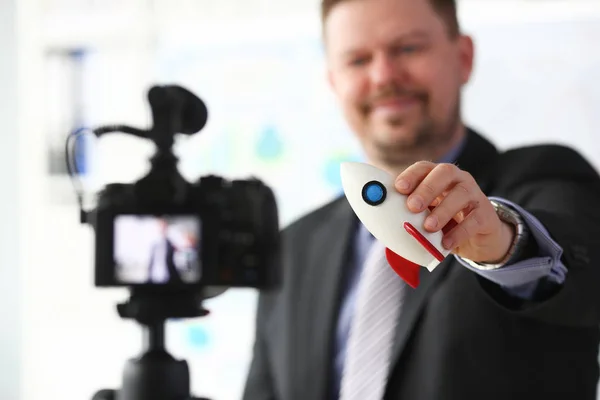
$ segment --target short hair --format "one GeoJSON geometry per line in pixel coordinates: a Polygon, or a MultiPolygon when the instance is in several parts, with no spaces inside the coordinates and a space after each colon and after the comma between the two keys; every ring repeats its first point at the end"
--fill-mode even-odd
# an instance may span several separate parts
{"type": "MultiPolygon", "coordinates": [[[[456,0],[427,0],[443,20],[446,24],[448,32],[451,37],[457,36],[460,32],[460,28],[458,20],[457,11],[456,0]]],[[[328,16],[334,7],[339,4],[350,0],[321,0],[321,18],[322,24],[324,24],[328,16]]],[[[367,0],[360,0],[365,1],[367,0]]]]}

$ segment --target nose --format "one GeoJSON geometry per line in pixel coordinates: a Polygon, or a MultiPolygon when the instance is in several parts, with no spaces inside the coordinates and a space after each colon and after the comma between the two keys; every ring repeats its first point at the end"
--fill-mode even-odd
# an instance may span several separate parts
{"type": "Polygon", "coordinates": [[[370,73],[371,79],[374,85],[379,86],[384,86],[388,84],[394,80],[395,72],[395,68],[393,59],[389,55],[385,54],[380,54],[376,56],[371,64],[370,73]]]}

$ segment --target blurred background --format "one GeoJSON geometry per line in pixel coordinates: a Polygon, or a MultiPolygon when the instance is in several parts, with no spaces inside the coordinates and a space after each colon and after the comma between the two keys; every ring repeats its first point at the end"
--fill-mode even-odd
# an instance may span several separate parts
{"type": "MultiPolygon", "coordinates": [[[[326,85],[321,45],[317,0],[1,0],[0,5],[0,181],[3,185],[0,200],[0,396],[3,400],[87,400],[101,387],[119,387],[125,361],[140,351],[143,337],[136,323],[119,319],[114,306],[126,297],[126,290],[98,290],[93,287],[93,231],[79,223],[73,188],[64,166],[65,135],[79,127],[123,123],[145,127],[151,122],[145,93],[152,84],[177,83],[189,88],[207,103],[210,119],[202,133],[178,141],[176,148],[183,174],[191,180],[211,172],[228,178],[258,176],[277,192],[282,227],[340,193],[339,161],[362,158],[358,146],[349,132],[326,85]]],[[[600,1],[576,0],[464,0],[459,2],[461,21],[466,31],[474,35],[477,48],[475,76],[465,93],[465,120],[502,148],[544,141],[572,145],[600,168],[600,147],[596,131],[600,125],[600,1]]],[[[251,290],[232,290],[207,302],[211,317],[168,324],[168,350],[190,363],[193,392],[219,400],[239,399],[251,354],[256,293],[251,290]]],[[[90,194],[108,182],[133,182],[147,171],[153,144],[129,136],[115,135],[85,143],[77,161],[85,170],[85,187],[90,194]]]]}

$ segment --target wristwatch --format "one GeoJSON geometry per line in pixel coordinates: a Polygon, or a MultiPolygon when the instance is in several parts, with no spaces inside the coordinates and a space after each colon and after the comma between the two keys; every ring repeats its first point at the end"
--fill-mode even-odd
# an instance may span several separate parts
{"type": "Polygon", "coordinates": [[[505,257],[497,263],[492,264],[488,263],[482,263],[462,258],[465,262],[474,267],[481,270],[492,270],[500,268],[505,265],[512,263],[514,260],[518,260],[521,256],[529,238],[529,231],[520,214],[512,208],[504,204],[494,200],[490,200],[500,220],[513,226],[515,230],[515,234],[514,239],[505,257]]]}

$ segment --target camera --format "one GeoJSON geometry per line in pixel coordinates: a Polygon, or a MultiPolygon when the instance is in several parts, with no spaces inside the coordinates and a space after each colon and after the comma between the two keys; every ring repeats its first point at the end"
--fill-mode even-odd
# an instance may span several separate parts
{"type": "Polygon", "coordinates": [[[201,177],[196,184],[189,184],[173,171],[164,175],[164,168],[161,173],[152,172],[134,185],[109,185],[101,194],[93,218],[96,232],[95,283],[98,287],[123,286],[145,288],[155,291],[166,291],[213,286],[268,288],[277,282],[277,270],[274,257],[278,246],[278,226],[275,201],[271,192],[258,180],[230,181],[214,176],[201,177]],[[160,254],[162,259],[156,262],[160,254]]]}
{"type": "MultiPolygon", "coordinates": [[[[112,132],[128,134],[153,141],[157,149],[150,161],[150,171],[132,184],[113,183],[106,185],[97,195],[95,208],[90,211],[84,209],[82,191],[76,190],[82,223],[90,224],[95,232],[95,286],[99,288],[116,287],[130,288],[129,300],[116,306],[120,317],[133,319],[146,328],[145,352],[138,358],[130,360],[125,369],[123,387],[120,391],[106,390],[98,392],[93,399],[142,400],[192,399],[189,394],[189,372],[186,361],[175,360],[164,348],[164,324],[167,319],[201,317],[208,314],[202,302],[233,287],[272,289],[280,283],[280,245],[278,212],[274,192],[259,179],[230,180],[214,175],[203,176],[193,183],[184,179],[177,167],[178,160],[172,150],[175,134],[192,135],[202,130],[208,120],[208,110],[202,100],[181,86],[151,86],[147,96],[154,124],[147,130],[123,125],[102,126],[91,131],[97,138],[112,132]]],[[[73,146],[77,149],[76,139],[85,131],[78,131],[68,136],[66,146],[67,168],[75,184],[78,170],[72,161],[73,146]]]]}

